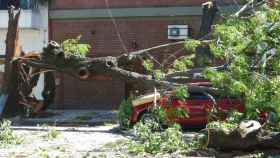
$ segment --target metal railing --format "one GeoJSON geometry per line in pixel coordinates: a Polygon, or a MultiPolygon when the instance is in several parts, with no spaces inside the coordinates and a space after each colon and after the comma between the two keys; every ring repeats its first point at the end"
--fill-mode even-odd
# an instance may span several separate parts
{"type": "Polygon", "coordinates": [[[39,4],[38,0],[0,0],[0,10],[7,10],[9,6],[13,5],[14,6],[17,8],[26,9],[33,9],[38,8],[39,4]]]}

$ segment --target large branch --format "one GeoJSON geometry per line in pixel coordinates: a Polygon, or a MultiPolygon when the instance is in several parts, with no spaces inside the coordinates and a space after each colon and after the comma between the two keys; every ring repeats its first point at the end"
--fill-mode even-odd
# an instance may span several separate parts
{"type": "Polygon", "coordinates": [[[217,94],[218,90],[214,88],[195,85],[191,84],[175,82],[171,82],[167,80],[156,80],[152,77],[154,76],[139,73],[132,71],[130,71],[118,66],[118,58],[114,57],[103,57],[99,58],[96,58],[81,60],[81,64],[75,64],[80,66],[68,67],[62,67],[53,63],[46,63],[42,60],[25,60],[26,64],[30,66],[39,68],[55,70],[59,72],[66,73],[79,79],[87,79],[92,76],[99,75],[108,75],[113,77],[120,78],[124,81],[130,84],[137,84],[150,89],[153,87],[169,88],[173,88],[180,85],[187,85],[190,91],[197,92],[205,92],[213,94],[217,94]]]}
{"type": "Polygon", "coordinates": [[[242,8],[233,15],[235,17],[240,17],[241,15],[246,13],[252,10],[253,9],[265,4],[266,2],[266,0],[262,0],[257,2],[254,0],[250,0],[249,2],[245,4],[242,8]]]}
{"type": "MultiPolygon", "coordinates": [[[[199,77],[203,77],[202,72],[203,74],[203,71],[207,68],[196,68],[192,69],[188,71],[183,71],[171,73],[167,75],[166,76],[166,80],[169,80],[176,79],[176,77],[185,77],[187,79],[194,79],[198,77],[199,79],[199,77]]],[[[227,65],[220,65],[222,66],[210,67],[208,68],[218,71],[223,71],[227,69],[227,65]]]]}

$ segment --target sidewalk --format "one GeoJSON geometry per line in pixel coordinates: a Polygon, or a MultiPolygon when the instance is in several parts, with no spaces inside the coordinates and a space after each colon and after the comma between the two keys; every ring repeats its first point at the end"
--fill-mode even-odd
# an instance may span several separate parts
{"type": "Polygon", "coordinates": [[[31,126],[35,126],[39,124],[53,125],[58,126],[94,126],[108,124],[114,124],[118,122],[117,113],[116,111],[111,111],[89,110],[47,110],[44,116],[37,117],[33,118],[23,118],[17,117],[9,119],[13,122],[13,125],[31,126]]]}

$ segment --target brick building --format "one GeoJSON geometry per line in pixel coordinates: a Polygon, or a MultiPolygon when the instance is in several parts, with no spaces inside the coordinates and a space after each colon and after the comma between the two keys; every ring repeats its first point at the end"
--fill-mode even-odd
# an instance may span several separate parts
{"type": "MultiPolygon", "coordinates": [[[[50,18],[49,25],[49,38],[60,42],[68,38],[73,38],[81,34],[83,41],[92,45],[92,49],[89,55],[93,57],[110,55],[115,56],[125,52],[129,52],[175,41],[168,39],[168,25],[188,25],[189,37],[195,38],[199,31],[202,12],[201,4],[206,0],[113,0],[53,0],[50,6],[49,17],[50,18]]],[[[56,108],[80,108],[113,109],[117,108],[119,104],[125,95],[124,83],[117,78],[99,78],[88,81],[79,81],[71,77],[60,74],[58,78],[56,108]]],[[[161,50],[164,52],[170,52],[174,50],[161,50]]]]}

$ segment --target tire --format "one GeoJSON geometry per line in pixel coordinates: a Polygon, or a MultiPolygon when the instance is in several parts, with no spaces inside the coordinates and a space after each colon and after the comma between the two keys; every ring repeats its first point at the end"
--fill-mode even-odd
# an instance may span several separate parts
{"type": "Polygon", "coordinates": [[[144,124],[148,124],[155,123],[153,122],[159,123],[157,119],[151,114],[147,113],[145,113],[141,116],[141,120],[144,124]]]}

